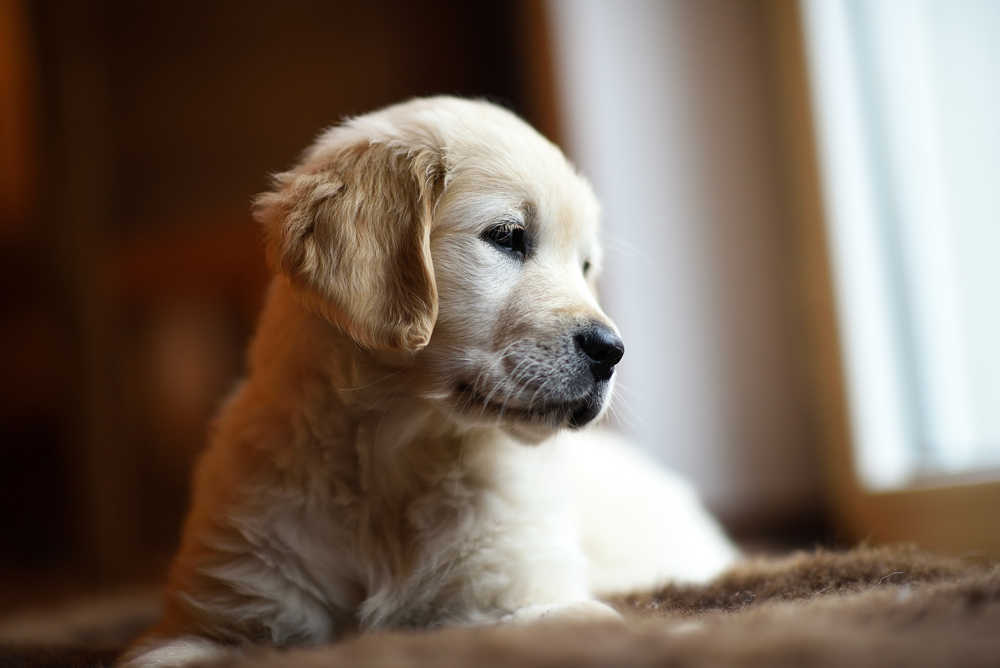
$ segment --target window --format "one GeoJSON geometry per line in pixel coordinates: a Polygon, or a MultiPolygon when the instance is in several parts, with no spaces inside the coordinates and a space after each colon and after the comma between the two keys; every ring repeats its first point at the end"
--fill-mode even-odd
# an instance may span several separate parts
{"type": "Polygon", "coordinates": [[[1000,469],[1000,3],[984,0],[804,0],[802,9],[837,309],[843,353],[855,465],[862,484],[871,491],[886,491],[939,476],[1000,469]]]}

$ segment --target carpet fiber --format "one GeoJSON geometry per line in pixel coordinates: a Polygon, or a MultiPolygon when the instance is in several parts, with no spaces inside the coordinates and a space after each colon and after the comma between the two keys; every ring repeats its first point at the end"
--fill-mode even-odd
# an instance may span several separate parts
{"type": "MultiPolygon", "coordinates": [[[[517,628],[446,629],[421,633],[382,633],[351,638],[330,646],[286,651],[250,649],[245,655],[228,657],[215,665],[231,668],[308,668],[324,666],[456,667],[643,666],[848,666],[1000,666],[1000,568],[985,557],[943,558],[905,547],[861,548],[844,552],[818,551],[749,561],[706,586],[668,586],[655,591],[639,592],[610,601],[627,619],[626,625],[571,626],[554,623],[517,628]]],[[[106,666],[114,651],[47,647],[42,650],[7,644],[0,652],[0,666],[106,666]]]]}

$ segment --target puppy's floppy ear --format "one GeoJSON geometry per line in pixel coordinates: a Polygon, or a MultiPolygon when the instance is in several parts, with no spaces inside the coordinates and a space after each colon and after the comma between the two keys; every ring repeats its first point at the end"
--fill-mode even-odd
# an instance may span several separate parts
{"type": "Polygon", "coordinates": [[[439,154],[432,149],[408,150],[386,144],[363,141],[315,154],[302,167],[275,178],[275,191],[257,197],[254,216],[266,227],[268,264],[288,277],[307,306],[347,332],[360,344],[368,348],[414,351],[428,344],[437,316],[437,293],[429,247],[430,228],[434,205],[443,188],[444,168],[439,154]]]}

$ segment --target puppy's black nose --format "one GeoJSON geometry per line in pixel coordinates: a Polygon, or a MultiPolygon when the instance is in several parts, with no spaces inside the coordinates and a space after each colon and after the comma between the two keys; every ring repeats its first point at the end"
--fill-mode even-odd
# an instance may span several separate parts
{"type": "Polygon", "coordinates": [[[599,381],[609,379],[613,373],[615,365],[620,361],[625,352],[623,342],[611,329],[604,325],[595,324],[578,333],[575,337],[576,344],[582,350],[589,360],[590,368],[594,378],[599,381]]]}

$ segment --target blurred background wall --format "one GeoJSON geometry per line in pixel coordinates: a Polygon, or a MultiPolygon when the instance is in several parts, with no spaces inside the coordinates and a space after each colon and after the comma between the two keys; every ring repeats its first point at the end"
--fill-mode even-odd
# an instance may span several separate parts
{"type": "Polygon", "coordinates": [[[631,434],[658,458],[691,476],[730,527],[744,534],[802,529],[817,537],[825,519],[791,268],[787,196],[784,186],[769,3],[748,0],[595,2],[491,0],[424,3],[245,0],[238,2],[1,0],[0,9],[2,219],[0,246],[0,605],[30,583],[56,586],[160,577],[173,549],[186,501],[188,472],[219,402],[238,377],[267,276],[249,205],[270,174],[290,165],[321,128],[342,118],[416,95],[447,93],[488,97],[515,110],[568,150],[605,200],[609,270],[602,290],[628,344],[614,426],[631,434]]]}
{"type": "Polygon", "coordinates": [[[117,580],[159,574],[173,548],[186,501],[188,473],[218,404],[238,377],[267,276],[249,204],[268,185],[268,175],[290,166],[321,129],[343,117],[418,95],[441,93],[488,97],[552,128],[538,97],[532,36],[542,30],[541,8],[506,1],[414,3],[241,0],[237,2],[2,1],[3,125],[3,218],[0,247],[0,564],[16,580],[26,570],[117,580]]]}
{"type": "Polygon", "coordinates": [[[783,171],[774,26],[775,3],[722,0],[683,1],[637,0],[554,0],[549,3],[559,97],[566,149],[591,180],[604,204],[607,268],[601,295],[624,336],[632,364],[623,364],[619,379],[620,425],[662,461],[696,481],[709,505],[732,526],[748,530],[801,523],[817,513],[820,485],[815,439],[811,438],[796,300],[793,229],[783,171]]]}

